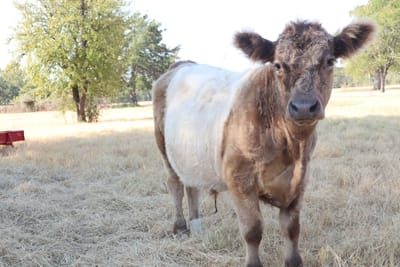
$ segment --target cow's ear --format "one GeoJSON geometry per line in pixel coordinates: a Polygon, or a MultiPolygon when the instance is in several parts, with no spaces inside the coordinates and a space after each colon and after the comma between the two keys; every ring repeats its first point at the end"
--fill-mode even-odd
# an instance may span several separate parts
{"type": "Polygon", "coordinates": [[[240,32],[235,34],[234,39],[234,45],[245,53],[246,56],[253,61],[265,63],[266,62],[272,62],[274,59],[274,43],[270,41],[265,39],[259,35],[253,32],[240,32]]]}
{"type": "Polygon", "coordinates": [[[375,39],[377,30],[376,24],[372,21],[368,19],[364,19],[353,22],[343,29],[341,33],[334,37],[334,56],[337,58],[348,58],[363,48],[367,46],[375,39]]]}

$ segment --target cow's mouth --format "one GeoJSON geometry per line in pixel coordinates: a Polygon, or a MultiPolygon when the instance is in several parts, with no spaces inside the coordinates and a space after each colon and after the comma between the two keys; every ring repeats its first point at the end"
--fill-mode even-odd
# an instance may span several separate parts
{"type": "Polygon", "coordinates": [[[302,120],[292,120],[292,121],[296,126],[303,127],[308,127],[315,126],[318,122],[321,119],[312,119],[314,120],[310,119],[306,119],[302,120]]]}

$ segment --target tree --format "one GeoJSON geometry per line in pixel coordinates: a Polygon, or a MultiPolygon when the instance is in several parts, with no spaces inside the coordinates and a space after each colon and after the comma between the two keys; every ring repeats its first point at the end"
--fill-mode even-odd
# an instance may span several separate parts
{"type": "Polygon", "coordinates": [[[353,81],[351,77],[347,75],[346,74],[343,67],[335,67],[333,81],[333,88],[339,88],[353,85],[353,81]]]}
{"type": "Polygon", "coordinates": [[[130,63],[129,94],[133,102],[135,102],[138,91],[149,91],[151,88],[152,82],[158,78],[161,74],[165,72],[172,63],[176,60],[179,49],[179,46],[169,49],[166,45],[162,43],[162,34],[164,30],[162,29],[160,24],[154,20],[150,20],[146,15],[135,13],[133,17],[134,25],[132,33],[132,40],[130,44],[130,63]]]}
{"type": "Polygon", "coordinates": [[[53,95],[62,99],[65,107],[72,102],[76,110],[78,121],[97,121],[98,111],[97,98],[111,97],[126,85],[123,76],[126,72],[128,63],[127,59],[128,35],[132,21],[130,16],[124,11],[125,5],[123,0],[62,0],[58,1],[48,0],[39,0],[31,2],[17,3],[16,7],[22,12],[22,20],[16,29],[15,36],[20,54],[26,57],[31,86],[34,90],[33,95],[37,98],[47,98],[53,95]]]}
{"type": "Polygon", "coordinates": [[[19,94],[26,85],[26,76],[24,70],[20,66],[18,62],[12,61],[5,67],[4,71],[0,70],[0,104],[7,104],[14,100],[19,94]]]}
{"type": "Polygon", "coordinates": [[[373,19],[378,23],[379,27],[378,37],[372,46],[364,53],[350,62],[347,67],[347,70],[354,75],[359,75],[363,73],[369,73],[373,80],[375,85],[379,87],[384,93],[386,77],[391,68],[397,68],[400,64],[400,0],[370,0],[367,4],[356,8],[351,13],[357,17],[369,17],[373,19]]]}
{"type": "Polygon", "coordinates": [[[3,75],[3,71],[0,70],[0,105],[8,104],[15,96],[17,96],[16,92],[11,91],[8,82],[4,79],[3,75]]]}

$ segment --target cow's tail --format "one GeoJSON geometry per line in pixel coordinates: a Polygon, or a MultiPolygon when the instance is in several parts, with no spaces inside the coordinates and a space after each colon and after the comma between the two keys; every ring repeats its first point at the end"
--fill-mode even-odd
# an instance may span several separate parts
{"type": "Polygon", "coordinates": [[[214,206],[215,210],[214,214],[218,212],[217,206],[217,202],[218,192],[216,190],[212,189],[209,191],[210,197],[211,195],[214,199],[214,206]]]}

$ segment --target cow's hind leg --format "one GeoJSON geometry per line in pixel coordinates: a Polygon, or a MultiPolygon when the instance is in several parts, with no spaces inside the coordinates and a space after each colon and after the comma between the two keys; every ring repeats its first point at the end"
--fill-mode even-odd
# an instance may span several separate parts
{"type": "Polygon", "coordinates": [[[186,191],[188,200],[189,208],[189,209],[190,231],[195,234],[200,234],[202,230],[201,227],[201,223],[199,217],[199,189],[198,189],[194,187],[186,187],[186,191]]]}
{"type": "Polygon", "coordinates": [[[172,169],[169,169],[170,176],[169,177],[167,183],[169,191],[172,196],[174,202],[175,208],[175,221],[173,227],[173,233],[176,234],[179,232],[187,232],[187,228],[186,221],[184,217],[182,204],[184,193],[184,187],[182,183],[180,182],[179,178],[172,169]]]}
{"type": "MultiPolygon", "coordinates": [[[[163,157],[165,165],[169,175],[167,182],[168,189],[173,199],[175,207],[175,214],[176,218],[173,227],[173,233],[176,234],[179,232],[186,232],[187,230],[186,221],[184,217],[182,204],[184,193],[184,187],[180,180],[178,176],[173,169],[168,160],[165,149],[165,144],[164,135],[161,127],[157,127],[157,123],[156,122],[155,133],[156,141],[159,148],[163,157]]],[[[155,121],[158,121],[160,119],[157,117],[155,117],[155,121]]]]}
{"type": "Polygon", "coordinates": [[[298,243],[300,230],[299,215],[300,214],[297,199],[288,208],[284,208],[280,209],[279,218],[282,234],[283,232],[285,247],[285,266],[290,267],[300,267],[304,265],[298,251],[298,243]]]}
{"type": "Polygon", "coordinates": [[[166,94],[169,83],[175,72],[172,70],[181,64],[174,64],[170,69],[170,71],[160,77],[155,83],[153,87],[153,105],[154,121],[155,125],[154,130],[157,145],[163,157],[169,176],[167,183],[170,194],[172,195],[175,206],[176,214],[173,230],[175,234],[181,231],[187,231],[186,221],[183,214],[182,202],[184,193],[184,187],[175,171],[173,169],[167,157],[164,130],[164,123],[166,107],[166,94]]]}

